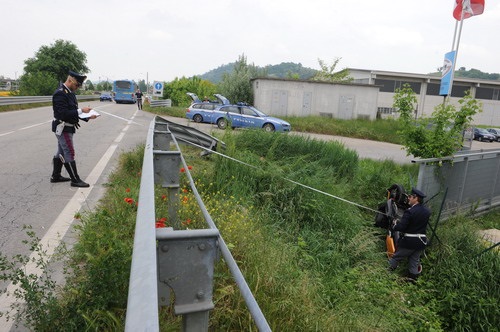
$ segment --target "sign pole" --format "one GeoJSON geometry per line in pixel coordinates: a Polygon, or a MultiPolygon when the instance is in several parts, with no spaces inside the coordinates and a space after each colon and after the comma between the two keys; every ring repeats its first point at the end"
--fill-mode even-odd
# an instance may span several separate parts
{"type": "MultiPolygon", "coordinates": [[[[455,68],[456,68],[456,63],[458,55],[458,51],[460,42],[461,34],[463,25],[464,17],[464,13],[462,10],[462,16],[460,22],[458,34],[456,41],[455,58],[453,62],[451,75],[450,86],[448,96],[451,95],[453,84],[455,68]]],[[[455,35],[457,34],[456,29],[457,25],[456,23],[455,31],[455,35]]],[[[454,40],[453,44],[455,44],[455,37],[454,35],[454,40]]]]}

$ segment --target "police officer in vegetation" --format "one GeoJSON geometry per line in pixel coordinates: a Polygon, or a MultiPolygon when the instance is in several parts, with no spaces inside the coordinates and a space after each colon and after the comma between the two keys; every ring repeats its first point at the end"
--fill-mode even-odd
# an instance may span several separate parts
{"type": "MultiPolygon", "coordinates": [[[[79,115],[90,112],[92,108],[88,107],[79,108],[76,96],[74,92],[82,85],[87,77],[70,70],[68,76],[64,83],[60,85],[53,95],[53,109],[54,119],[52,122],[52,130],[55,134],[58,142],[57,151],[53,158],[53,172],[50,181],[54,183],[71,181],[71,186],[76,187],[88,187],[90,186],[79,178],[75,160],[75,152],[73,142],[73,135],[79,127],[79,115]],[[61,172],[63,164],[69,175],[70,179],[61,175],[61,172]]],[[[94,119],[96,117],[91,115],[90,119],[94,119]]],[[[89,121],[86,117],[83,121],[89,121]]]]}
{"type": "Polygon", "coordinates": [[[426,229],[430,219],[431,211],[426,207],[422,205],[423,200],[426,196],[423,192],[413,187],[411,193],[408,197],[410,208],[405,211],[400,222],[393,226],[393,230],[401,232],[401,236],[398,242],[396,251],[389,261],[390,266],[390,270],[394,270],[403,259],[408,258],[409,281],[414,282],[418,277],[421,271],[420,257],[427,244],[426,229]]]}

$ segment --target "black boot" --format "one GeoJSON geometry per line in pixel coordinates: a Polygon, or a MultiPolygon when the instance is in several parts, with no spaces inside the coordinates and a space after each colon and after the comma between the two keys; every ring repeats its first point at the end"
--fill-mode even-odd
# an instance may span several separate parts
{"type": "Polygon", "coordinates": [[[409,283],[415,284],[416,283],[419,276],[419,274],[416,274],[408,273],[408,276],[404,279],[409,283]]]}
{"type": "Polygon", "coordinates": [[[74,187],[89,187],[89,184],[85,182],[80,179],[78,174],[75,161],[71,161],[71,162],[64,163],[64,165],[69,174],[71,178],[71,186],[74,187]]]}
{"type": "Polygon", "coordinates": [[[50,180],[51,183],[66,182],[71,180],[70,178],[64,177],[61,174],[63,164],[61,160],[58,158],[53,158],[53,172],[51,177],[50,180]]]}

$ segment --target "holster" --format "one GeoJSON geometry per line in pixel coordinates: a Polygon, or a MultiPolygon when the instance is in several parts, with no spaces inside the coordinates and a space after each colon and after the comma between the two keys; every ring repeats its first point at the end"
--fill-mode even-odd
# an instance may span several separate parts
{"type": "Polygon", "coordinates": [[[62,133],[64,129],[65,124],[66,123],[63,122],[59,123],[56,127],[55,134],[58,136],[60,136],[62,133]]]}

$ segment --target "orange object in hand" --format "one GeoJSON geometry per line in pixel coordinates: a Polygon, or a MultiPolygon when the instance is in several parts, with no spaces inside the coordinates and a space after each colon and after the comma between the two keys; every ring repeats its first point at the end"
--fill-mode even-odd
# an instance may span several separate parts
{"type": "Polygon", "coordinates": [[[392,257],[395,251],[395,247],[394,240],[390,235],[387,235],[386,238],[386,240],[387,254],[389,258],[392,257]]]}

